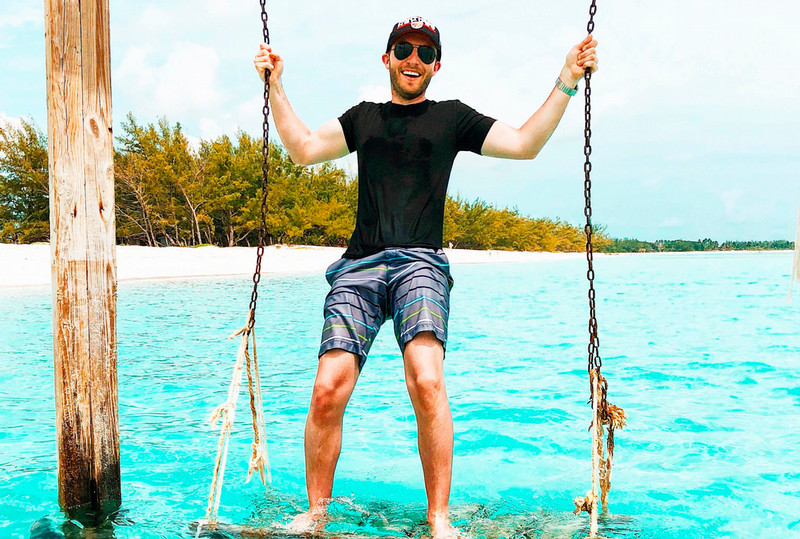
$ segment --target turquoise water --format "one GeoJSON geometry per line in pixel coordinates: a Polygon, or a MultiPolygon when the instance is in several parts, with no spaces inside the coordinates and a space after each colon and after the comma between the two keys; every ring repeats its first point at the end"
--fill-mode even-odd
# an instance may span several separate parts
{"type": "MultiPolygon", "coordinates": [[[[610,513],[600,520],[601,535],[628,538],[747,537],[799,537],[800,528],[800,298],[786,306],[791,253],[694,253],[608,257],[597,260],[601,353],[611,401],[629,412],[629,427],[618,433],[610,513]]],[[[203,516],[218,436],[205,422],[208,415],[226,396],[237,344],[225,338],[242,324],[249,295],[247,278],[121,283],[119,290],[119,400],[124,510],[102,529],[84,530],[64,519],[57,505],[55,442],[49,288],[0,289],[0,537],[190,537],[189,523],[203,516]]],[[[585,261],[558,260],[529,264],[455,266],[446,373],[456,432],[452,501],[453,520],[477,537],[578,538],[588,533],[588,516],[573,516],[571,499],[590,488],[586,357],[585,261]]],[[[326,283],[320,275],[265,276],[259,309],[260,351],[273,486],[267,493],[256,481],[244,485],[251,434],[245,389],[242,394],[231,444],[220,513],[222,521],[255,526],[286,519],[304,505],[302,434],[313,379],[326,283]]],[[[416,446],[415,423],[391,326],[380,333],[346,413],[343,454],[338,467],[330,533],[407,536],[424,535],[425,498],[416,446]]]]}

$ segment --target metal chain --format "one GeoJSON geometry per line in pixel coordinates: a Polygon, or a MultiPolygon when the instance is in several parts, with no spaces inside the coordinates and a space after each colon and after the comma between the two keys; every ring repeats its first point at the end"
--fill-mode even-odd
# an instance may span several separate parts
{"type": "MultiPolygon", "coordinates": [[[[591,220],[592,213],[591,200],[591,181],[590,174],[592,167],[590,156],[592,151],[591,142],[591,68],[587,67],[585,71],[585,123],[584,134],[585,138],[584,151],[585,158],[584,169],[585,178],[584,183],[585,207],[584,214],[586,218],[586,222],[584,230],[586,235],[586,253],[588,266],[587,277],[589,284],[588,296],[590,317],[588,327],[590,337],[588,347],[588,371],[597,370],[598,374],[602,365],[602,361],[599,354],[599,345],[598,328],[596,316],[596,294],[594,286],[593,250],[592,237],[593,230],[591,220]]],[[[590,17],[587,26],[587,33],[591,34],[594,30],[594,16],[597,10],[596,0],[592,0],[589,12],[590,17]]],[[[606,390],[606,384],[601,384],[601,403],[605,404],[606,390]]],[[[601,406],[604,412],[605,406],[601,406]]]]}
{"type": "MultiPolygon", "coordinates": [[[[266,233],[266,222],[269,166],[269,127],[268,123],[269,111],[269,96],[270,86],[269,82],[270,70],[265,71],[263,115],[262,130],[263,134],[261,195],[260,214],[260,223],[258,233],[258,241],[256,266],[253,278],[253,288],[249,305],[250,313],[248,328],[249,333],[254,327],[258,292],[257,288],[261,277],[261,269],[266,233]]],[[[260,0],[264,43],[270,44],[268,25],[268,16],[266,10],[266,0],[260,0]]]]}

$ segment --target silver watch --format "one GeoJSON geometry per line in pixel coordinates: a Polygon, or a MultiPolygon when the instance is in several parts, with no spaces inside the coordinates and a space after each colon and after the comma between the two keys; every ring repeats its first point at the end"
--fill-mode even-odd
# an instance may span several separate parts
{"type": "Polygon", "coordinates": [[[556,87],[568,95],[573,97],[577,93],[578,89],[577,85],[573,88],[568,86],[558,77],[556,81],[556,87]]]}

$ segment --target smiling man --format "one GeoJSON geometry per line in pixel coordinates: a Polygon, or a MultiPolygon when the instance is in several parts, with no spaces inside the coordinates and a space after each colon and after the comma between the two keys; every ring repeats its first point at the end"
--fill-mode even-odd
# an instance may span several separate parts
{"type": "Polygon", "coordinates": [[[363,102],[313,132],[294,114],[282,86],[283,59],[268,45],[262,44],[253,62],[262,79],[270,69],[270,101],[277,131],[292,159],[299,164],[313,164],[358,152],[358,204],[355,228],[344,256],[329,267],[325,275],[331,287],[325,301],[324,319],[317,372],[305,432],[306,478],[310,509],[293,520],[294,529],[307,530],[324,525],[325,507],[331,496],[334,474],[341,447],[343,414],[379,328],[390,318],[402,354],[407,387],[417,420],[419,451],[428,503],[427,519],[434,539],[463,536],[461,532],[450,525],[448,512],[453,450],[453,425],[444,381],[443,364],[448,331],[449,297],[453,282],[442,246],[444,210],[448,181],[454,160],[459,151],[512,159],[532,159],[538,154],[557,126],[586,68],[597,70],[596,43],[590,35],[570,50],[550,96],[521,128],[515,128],[481,114],[457,100],[438,102],[426,99],[425,90],[441,67],[442,49],[439,29],[419,16],[396,23],[390,33],[382,60],[390,76],[392,100],[383,104],[363,102]]]}

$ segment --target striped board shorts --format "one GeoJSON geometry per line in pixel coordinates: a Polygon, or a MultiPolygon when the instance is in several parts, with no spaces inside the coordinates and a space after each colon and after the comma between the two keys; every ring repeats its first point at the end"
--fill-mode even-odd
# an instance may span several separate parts
{"type": "Polygon", "coordinates": [[[416,248],[390,248],[360,259],[339,259],[327,268],[326,278],[331,287],[324,304],[324,321],[319,356],[331,349],[343,349],[359,356],[359,368],[363,367],[370,348],[383,322],[393,318],[395,335],[402,353],[406,345],[418,332],[431,331],[446,346],[450,291],[453,285],[448,260],[442,249],[416,248]]]}

